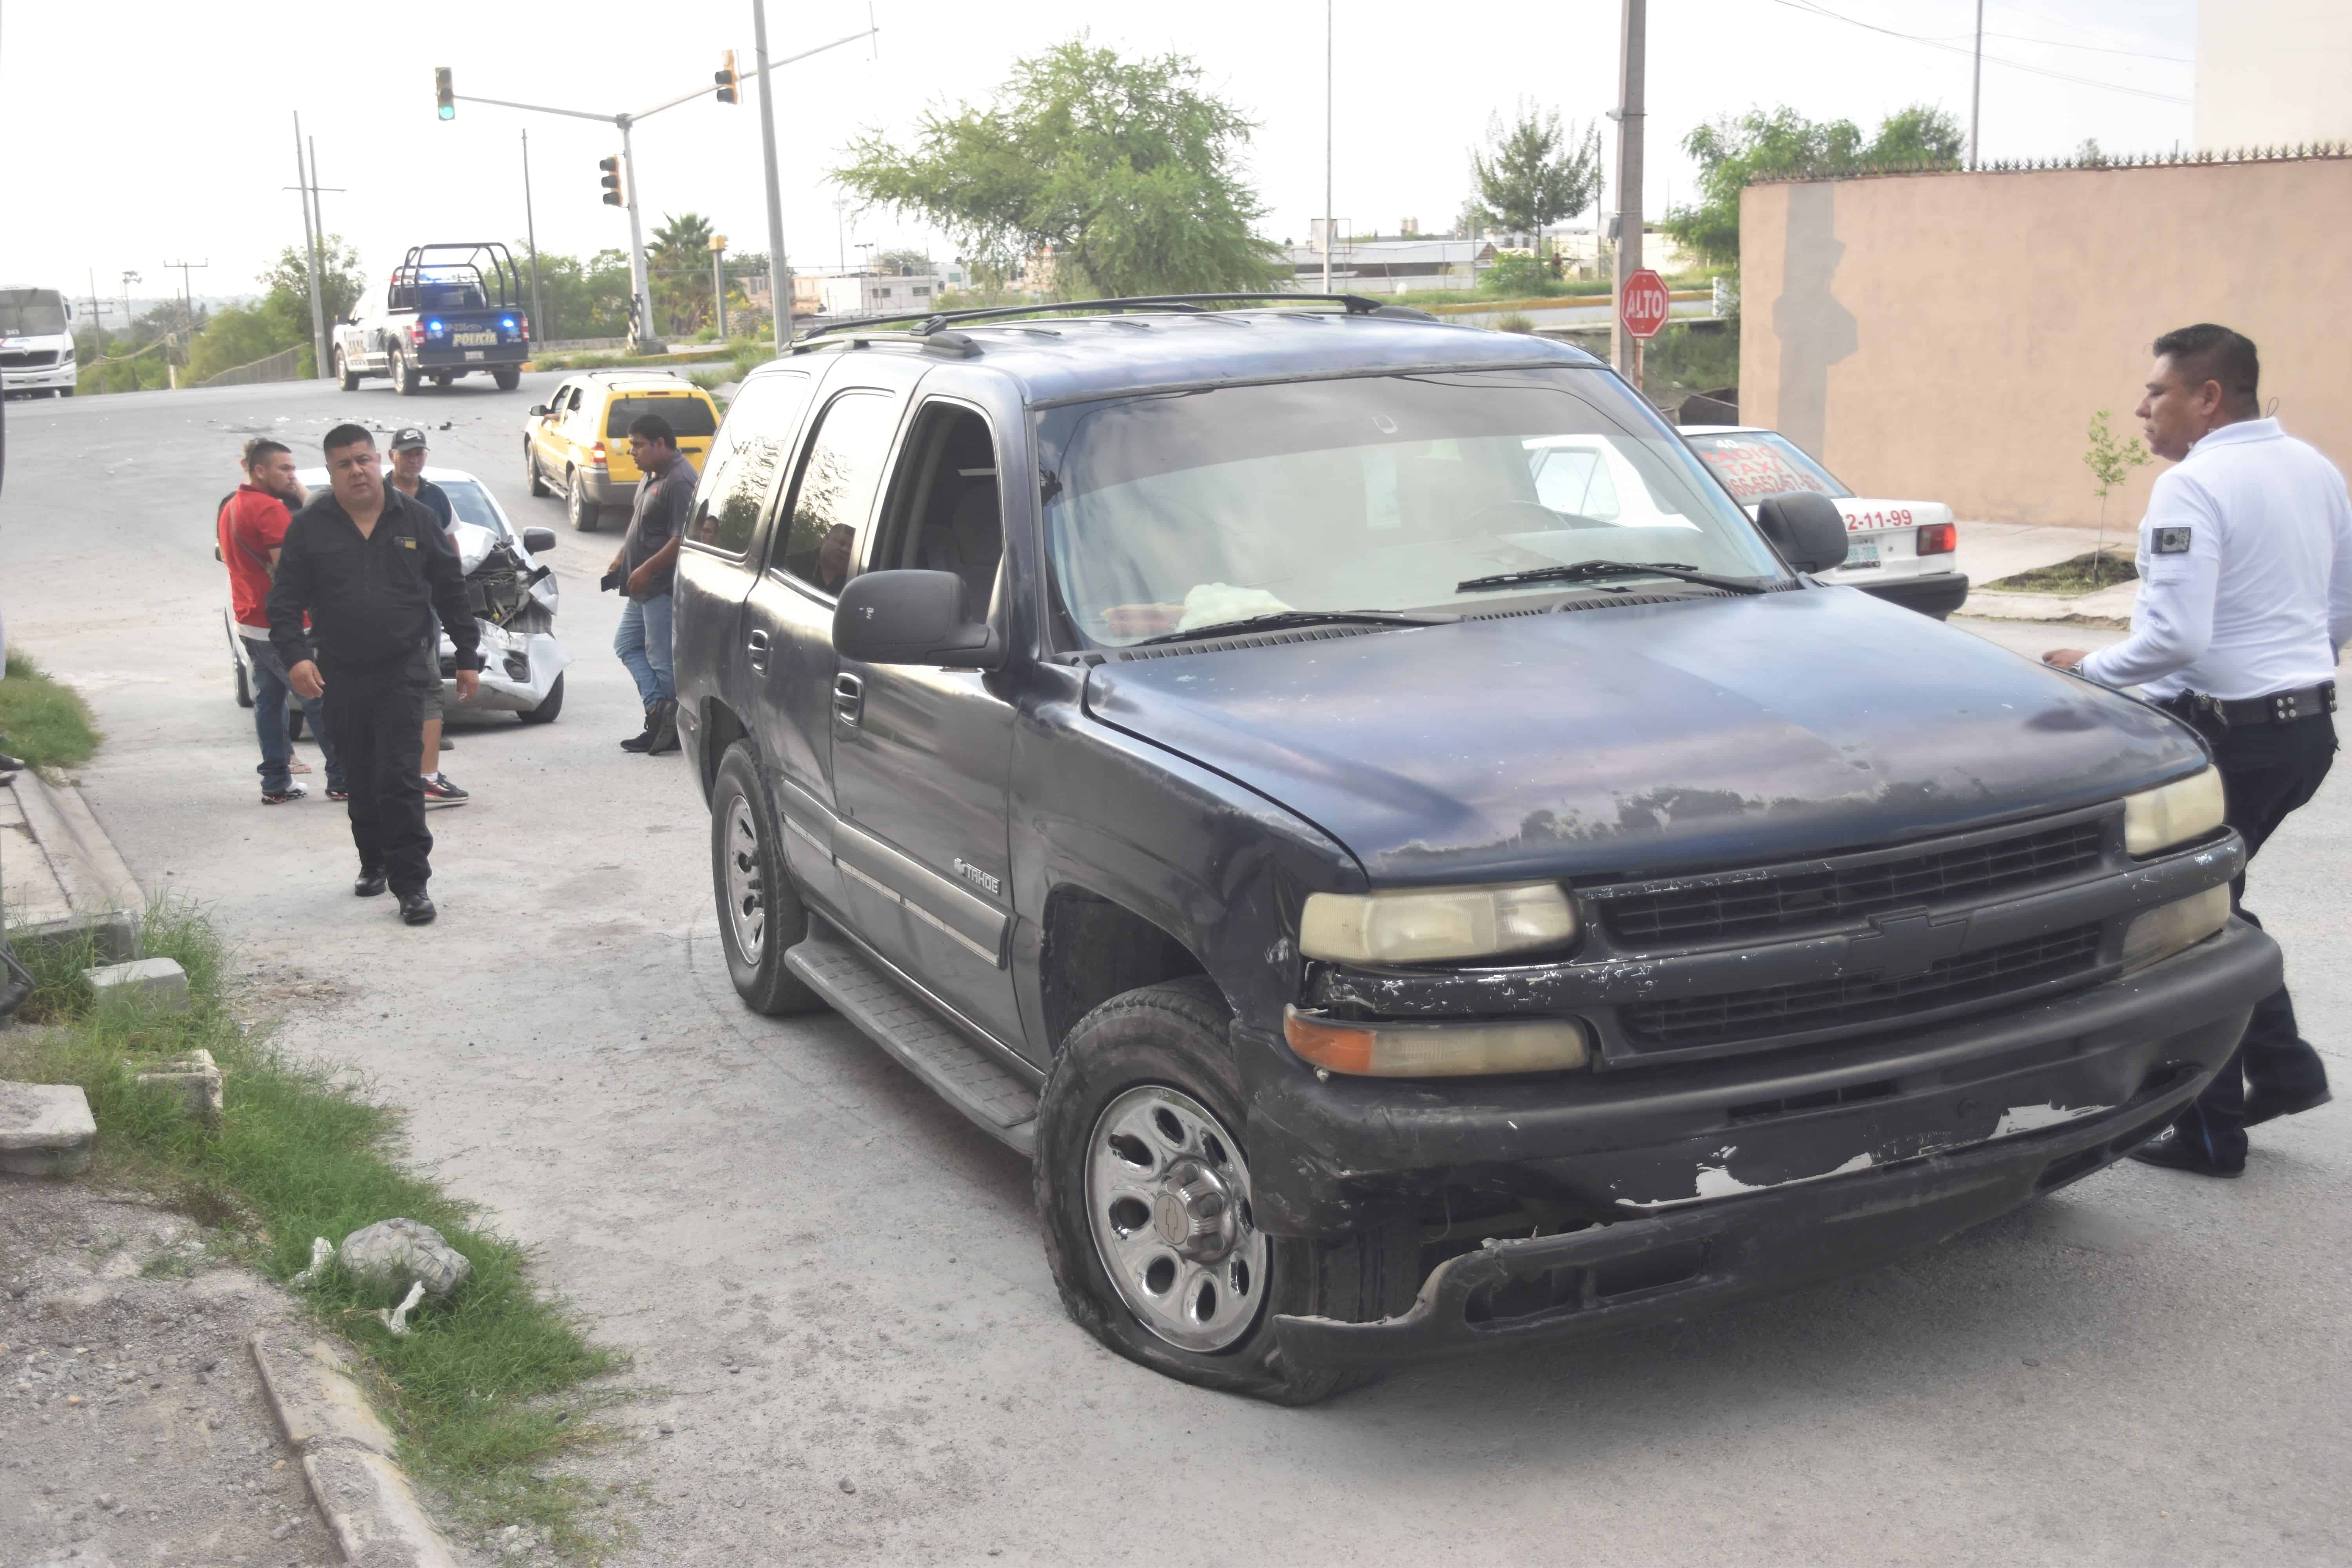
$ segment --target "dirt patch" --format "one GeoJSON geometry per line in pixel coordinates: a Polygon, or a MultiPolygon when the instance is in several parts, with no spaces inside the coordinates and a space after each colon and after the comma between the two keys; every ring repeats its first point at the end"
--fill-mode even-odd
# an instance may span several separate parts
{"type": "Polygon", "coordinates": [[[2096,550],[2055,564],[2038,568],[1978,585],[1988,591],[2029,593],[2074,597],[2137,579],[2134,559],[2111,549],[2104,556],[2096,550]]]}

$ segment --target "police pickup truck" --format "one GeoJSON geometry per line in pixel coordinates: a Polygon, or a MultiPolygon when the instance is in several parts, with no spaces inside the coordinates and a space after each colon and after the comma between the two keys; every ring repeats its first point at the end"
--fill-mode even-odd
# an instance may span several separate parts
{"type": "Polygon", "coordinates": [[[414,395],[428,378],[444,387],[461,375],[488,372],[500,390],[513,390],[531,345],[520,275],[507,247],[497,242],[434,243],[411,248],[382,289],[373,290],[336,324],[331,371],[344,391],[356,391],[363,375],[388,375],[399,395],[414,395]]]}

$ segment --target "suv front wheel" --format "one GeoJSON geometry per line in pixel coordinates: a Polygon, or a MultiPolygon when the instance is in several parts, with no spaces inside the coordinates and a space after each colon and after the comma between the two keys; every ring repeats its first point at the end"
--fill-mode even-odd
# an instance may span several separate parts
{"type": "Polygon", "coordinates": [[[719,766],[711,796],[712,871],[720,934],[732,982],[750,1008],[767,1016],[819,1011],[824,1001],[792,974],[783,963],[783,952],[805,934],[807,917],[784,862],[774,814],[750,744],[739,740],[728,749],[719,766]]]}
{"type": "Polygon", "coordinates": [[[1100,1005],[1072,1029],[1052,1069],[1041,1104],[1033,1178],[1050,1266],[1068,1314],[1112,1351],[1189,1384],[1305,1405],[1368,1379],[1369,1373],[1306,1370],[1283,1364],[1272,1326],[1276,1315],[1299,1314],[1360,1321],[1397,1315],[1412,1304],[1420,1282],[1418,1238],[1410,1226],[1389,1226],[1321,1239],[1269,1236],[1255,1225],[1241,1089],[1228,1040],[1230,1012],[1213,983],[1196,977],[1132,990],[1100,1005]]]}

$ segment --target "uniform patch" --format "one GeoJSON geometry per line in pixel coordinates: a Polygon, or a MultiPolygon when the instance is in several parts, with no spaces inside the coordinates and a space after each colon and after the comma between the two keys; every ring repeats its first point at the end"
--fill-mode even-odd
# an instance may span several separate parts
{"type": "Polygon", "coordinates": [[[2163,527],[2153,531],[2153,552],[2158,554],[2184,554],[2190,552],[2192,531],[2189,527],[2163,527]]]}
{"type": "MultiPolygon", "coordinates": [[[[415,539],[403,535],[397,542],[404,547],[413,550],[416,548],[415,539]]],[[[2186,549],[2185,539],[2187,530],[2182,530],[2177,531],[2164,531],[2168,532],[2175,531],[2181,533],[2184,538],[2184,542],[2179,548],[2186,549]]],[[[2165,548],[2160,544],[2159,549],[2165,548]]]]}

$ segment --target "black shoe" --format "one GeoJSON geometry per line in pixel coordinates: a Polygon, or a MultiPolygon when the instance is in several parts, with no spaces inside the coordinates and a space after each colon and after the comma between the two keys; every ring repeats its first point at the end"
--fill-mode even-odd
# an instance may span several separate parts
{"type": "Polygon", "coordinates": [[[383,894],[388,889],[385,872],[380,868],[362,867],[353,885],[354,896],[372,897],[383,894]]]}
{"type": "Polygon", "coordinates": [[[660,704],[659,715],[645,752],[649,755],[661,755],[680,751],[680,742],[676,718],[677,703],[673,700],[666,700],[660,704]]]}
{"type": "Polygon", "coordinates": [[[421,890],[398,895],[399,913],[404,923],[415,926],[431,923],[436,918],[437,910],[426,893],[421,890]]]}
{"type": "Polygon", "coordinates": [[[645,709],[644,726],[639,733],[620,742],[621,748],[627,752],[643,753],[651,746],[659,730],[663,703],[658,699],[645,709]]]}
{"type": "Polygon", "coordinates": [[[2330,1102],[2333,1094],[2324,1086],[2315,1090],[2295,1095],[2271,1097],[2254,1095],[2247,1100],[2242,1125],[2250,1127],[2275,1119],[2302,1113],[2330,1102]]]}
{"type": "Polygon", "coordinates": [[[2216,1165],[2175,1130],[2168,1130],[2158,1137],[2130,1152],[2129,1158],[2158,1167],[2211,1177],[2234,1178],[2243,1174],[2242,1163],[2231,1168],[2216,1165]]]}

